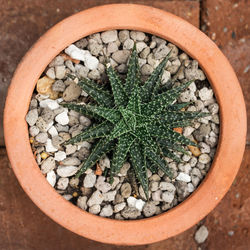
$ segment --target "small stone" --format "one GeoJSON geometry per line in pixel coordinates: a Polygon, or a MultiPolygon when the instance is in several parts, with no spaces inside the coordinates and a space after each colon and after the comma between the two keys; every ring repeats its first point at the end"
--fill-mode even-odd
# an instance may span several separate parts
{"type": "Polygon", "coordinates": [[[104,44],[105,42],[106,44],[109,43],[116,41],[118,37],[117,35],[117,31],[115,30],[109,30],[101,33],[101,38],[104,44]]]}
{"type": "Polygon", "coordinates": [[[61,136],[57,135],[57,136],[52,137],[52,144],[55,148],[60,149],[61,149],[61,144],[65,141],[61,136]]]}
{"type": "Polygon", "coordinates": [[[46,74],[49,78],[54,79],[55,79],[55,69],[52,67],[50,68],[46,71],[46,74]]]}
{"type": "Polygon", "coordinates": [[[79,178],[75,177],[72,177],[69,182],[69,185],[74,188],[77,188],[79,184],[79,178]]]}
{"type": "Polygon", "coordinates": [[[101,78],[100,72],[96,69],[93,70],[88,73],[88,78],[93,80],[97,80],[101,78]]]}
{"type": "Polygon", "coordinates": [[[192,183],[195,187],[198,186],[199,182],[200,182],[200,178],[198,176],[194,176],[194,175],[190,178],[192,179],[192,183]]]}
{"type": "Polygon", "coordinates": [[[77,146],[75,145],[67,144],[69,145],[65,145],[66,149],[66,155],[70,155],[76,152],[77,148],[77,146]]]}
{"type": "Polygon", "coordinates": [[[125,207],[121,212],[121,214],[124,218],[129,219],[135,219],[141,215],[141,212],[137,209],[133,207],[125,207]]]}
{"type": "Polygon", "coordinates": [[[99,165],[101,168],[103,172],[105,169],[106,168],[110,168],[110,159],[106,156],[102,157],[99,161],[99,165]]]}
{"type": "Polygon", "coordinates": [[[91,172],[91,173],[86,175],[84,179],[83,186],[87,188],[89,188],[94,187],[96,180],[96,176],[95,174],[91,172]]]}
{"type": "Polygon", "coordinates": [[[158,190],[159,186],[159,182],[152,181],[151,183],[150,181],[150,190],[153,192],[157,190],[158,190]]]}
{"type": "Polygon", "coordinates": [[[121,64],[123,63],[127,63],[128,58],[130,55],[130,51],[128,50],[119,50],[115,52],[112,55],[112,59],[114,59],[117,63],[121,64]]]}
{"type": "Polygon", "coordinates": [[[213,90],[211,89],[207,89],[209,88],[205,87],[200,90],[199,91],[199,96],[202,101],[205,101],[211,99],[213,96],[213,90]]]}
{"type": "Polygon", "coordinates": [[[137,42],[136,45],[136,49],[138,54],[141,52],[143,52],[141,51],[147,47],[147,44],[144,42],[137,42]]]}
{"type": "Polygon", "coordinates": [[[86,67],[91,70],[96,70],[98,66],[99,62],[99,60],[95,57],[87,54],[85,57],[85,61],[84,62],[86,67]]]}
{"type": "Polygon", "coordinates": [[[69,179],[64,177],[63,177],[59,179],[57,183],[57,188],[61,190],[65,190],[68,186],[69,182],[69,179]]]}
{"type": "Polygon", "coordinates": [[[158,190],[152,193],[152,200],[155,201],[162,201],[161,197],[162,193],[162,191],[160,190],[158,190]]]}
{"type": "Polygon", "coordinates": [[[145,201],[141,200],[142,199],[137,199],[135,203],[135,208],[141,212],[145,204],[145,201]]]}
{"type": "Polygon", "coordinates": [[[52,90],[58,92],[63,92],[65,90],[66,86],[62,80],[59,80],[55,81],[52,85],[52,90]]]}
{"type": "Polygon", "coordinates": [[[26,116],[26,122],[31,126],[35,125],[38,119],[38,111],[37,109],[33,109],[29,111],[26,116]]]}
{"type": "Polygon", "coordinates": [[[103,200],[103,196],[99,190],[96,190],[91,196],[88,201],[87,205],[90,207],[94,205],[99,205],[101,204],[103,200]]]}
{"type": "Polygon", "coordinates": [[[201,154],[199,157],[199,162],[205,164],[209,163],[211,161],[211,157],[207,154],[201,154]]]}
{"type": "Polygon", "coordinates": [[[128,171],[130,168],[130,163],[126,162],[126,164],[125,162],[120,170],[120,174],[119,172],[118,176],[126,176],[128,171]]]}
{"type": "Polygon", "coordinates": [[[66,166],[68,166],[75,165],[73,166],[77,165],[80,165],[81,163],[81,161],[76,157],[68,157],[62,161],[62,164],[66,166]]]}
{"type": "Polygon", "coordinates": [[[68,201],[72,199],[74,197],[70,194],[66,194],[62,195],[64,199],[66,199],[68,201]]]}
{"type": "Polygon", "coordinates": [[[123,202],[116,204],[114,207],[114,213],[118,213],[119,212],[125,208],[126,204],[125,202],[123,202]]]}
{"type": "Polygon", "coordinates": [[[128,183],[124,183],[123,185],[122,183],[121,189],[121,193],[122,197],[127,198],[131,195],[132,189],[130,184],[128,183]]]}
{"type": "Polygon", "coordinates": [[[111,191],[108,192],[103,194],[104,200],[105,201],[109,201],[110,202],[115,200],[115,198],[117,191],[115,190],[111,191]]]}
{"type": "Polygon", "coordinates": [[[163,44],[159,45],[159,47],[155,50],[154,54],[154,58],[159,60],[160,59],[165,58],[168,54],[170,51],[170,49],[164,44],[163,44]]]}
{"type": "Polygon", "coordinates": [[[78,84],[72,83],[65,89],[65,91],[63,93],[63,97],[64,101],[69,102],[74,100],[78,100],[77,99],[81,94],[81,90],[80,86],[76,85],[78,84]]]}
{"type": "Polygon", "coordinates": [[[57,174],[61,177],[69,177],[75,174],[77,174],[75,173],[79,170],[78,169],[76,166],[59,166],[57,169],[57,174]]]}
{"type": "Polygon", "coordinates": [[[56,99],[58,96],[58,92],[53,91],[52,88],[52,84],[53,84],[55,80],[52,79],[46,76],[45,76],[41,78],[37,81],[36,88],[38,93],[44,95],[50,95],[48,96],[52,99],[56,99]]]}
{"type": "Polygon", "coordinates": [[[123,46],[123,50],[131,50],[132,49],[134,45],[134,41],[132,39],[128,39],[124,42],[123,46]]]}
{"type": "Polygon", "coordinates": [[[88,68],[81,64],[78,64],[75,66],[76,74],[78,77],[79,78],[86,78],[88,74],[89,70],[88,68]]]}
{"type": "Polygon", "coordinates": [[[151,75],[153,71],[153,67],[152,66],[148,64],[145,64],[141,67],[141,71],[142,75],[151,75]]]}
{"type": "Polygon", "coordinates": [[[186,136],[188,136],[192,134],[195,129],[193,127],[189,126],[187,127],[185,127],[183,131],[183,135],[186,136]]]}
{"type": "Polygon", "coordinates": [[[187,188],[188,186],[188,192],[192,193],[194,190],[195,189],[192,183],[188,183],[187,188]]]}
{"type": "Polygon", "coordinates": [[[166,190],[170,192],[175,192],[176,188],[175,187],[172,183],[164,182],[160,182],[159,188],[164,191],[166,190]]]}
{"type": "Polygon", "coordinates": [[[210,146],[203,142],[200,142],[199,145],[201,152],[202,153],[208,153],[209,154],[211,150],[210,147],[210,146]]]}
{"type": "Polygon", "coordinates": [[[144,205],[143,209],[143,213],[145,217],[150,217],[154,215],[156,213],[157,207],[153,202],[148,202],[144,205]]]}
{"type": "Polygon", "coordinates": [[[39,133],[35,138],[36,141],[40,143],[46,143],[46,142],[48,138],[48,137],[47,133],[39,133]]]}
{"type": "Polygon", "coordinates": [[[38,127],[36,126],[33,126],[29,127],[29,134],[33,137],[34,137],[39,134],[39,130],[40,131],[38,127]]]}
{"type": "Polygon", "coordinates": [[[63,151],[59,151],[55,153],[54,158],[55,160],[59,162],[63,161],[66,157],[66,153],[63,151]]]}
{"type": "Polygon", "coordinates": [[[100,213],[100,216],[105,217],[109,217],[113,214],[113,210],[111,205],[105,205],[102,209],[100,213]]]}
{"type": "Polygon", "coordinates": [[[103,176],[99,176],[97,179],[95,186],[96,188],[97,189],[101,191],[103,192],[101,193],[105,193],[108,192],[111,188],[111,187],[110,183],[105,182],[105,177],[103,176]]]}
{"type": "Polygon", "coordinates": [[[198,244],[200,244],[204,242],[205,242],[205,241],[207,238],[209,233],[206,226],[202,225],[196,232],[195,235],[195,239],[198,244]]]}
{"type": "Polygon", "coordinates": [[[188,147],[191,152],[194,156],[198,157],[201,153],[200,149],[197,147],[188,145],[188,147]]]}
{"type": "Polygon", "coordinates": [[[112,190],[115,189],[118,184],[119,184],[120,180],[118,177],[113,177],[113,182],[111,186],[112,190]]]}
{"type": "Polygon", "coordinates": [[[30,110],[34,109],[38,107],[38,101],[36,99],[32,98],[30,104],[29,108],[30,110]]]}
{"type": "Polygon", "coordinates": [[[45,160],[43,162],[41,166],[41,170],[43,174],[45,174],[49,172],[55,168],[56,167],[54,158],[52,157],[50,157],[45,160]]]}
{"type": "Polygon", "coordinates": [[[172,202],[174,198],[174,194],[171,192],[165,191],[167,192],[163,192],[162,195],[162,200],[168,203],[171,203],[172,202]]]}
{"type": "Polygon", "coordinates": [[[182,172],[180,172],[176,178],[176,180],[186,182],[190,182],[191,181],[191,177],[187,174],[182,172]]]}
{"type": "Polygon", "coordinates": [[[164,70],[162,77],[162,81],[161,79],[162,84],[166,84],[171,78],[171,73],[168,71],[164,70]]]}
{"type": "Polygon", "coordinates": [[[149,47],[145,47],[140,54],[140,57],[144,59],[148,58],[147,57],[150,53],[150,48],[149,47]]]}
{"type": "Polygon", "coordinates": [[[64,64],[64,60],[63,56],[59,56],[61,55],[57,56],[56,56],[49,65],[49,67],[52,67],[62,65],[64,64]]]}
{"type": "Polygon", "coordinates": [[[144,33],[140,31],[130,31],[130,36],[133,40],[138,41],[143,41],[145,38],[145,33],[144,33]]]}
{"type": "Polygon", "coordinates": [[[156,181],[159,182],[161,179],[159,175],[155,174],[153,175],[149,178],[151,182],[152,181],[156,181]]]}
{"type": "Polygon", "coordinates": [[[68,115],[66,111],[63,112],[59,114],[55,117],[56,123],[57,121],[60,125],[64,125],[63,126],[68,124],[69,123],[69,119],[68,115]]]}
{"type": "Polygon", "coordinates": [[[58,134],[58,133],[55,127],[53,125],[48,131],[48,132],[51,136],[52,137],[59,135],[58,134]]]}
{"type": "Polygon", "coordinates": [[[101,210],[101,206],[98,204],[96,204],[94,205],[89,208],[89,212],[96,215],[97,213],[98,215],[101,210]]]}
{"type": "Polygon", "coordinates": [[[56,175],[54,171],[52,170],[47,173],[46,178],[49,183],[52,187],[54,187],[56,182],[56,175]]]}
{"type": "Polygon", "coordinates": [[[54,110],[60,107],[57,101],[58,100],[46,99],[39,102],[40,106],[40,107],[45,108],[49,108],[50,110],[54,110]]]}
{"type": "MultiPolygon", "coordinates": [[[[75,68],[72,61],[70,60],[66,60],[65,63],[66,67],[72,71],[73,72],[75,72],[75,68]]],[[[52,87],[53,89],[53,86],[52,87]]]]}
{"type": "Polygon", "coordinates": [[[45,144],[46,150],[46,152],[55,152],[59,150],[53,146],[52,141],[51,139],[47,139],[46,146],[45,144]]]}
{"type": "Polygon", "coordinates": [[[55,66],[55,75],[57,79],[63,79],[65,77],[66,71],[66,67],[63,65],[59,65],[61,66],[55,66]]]}
{"type": "Polygon", "coordinates": [[[121,43],[124,43],[128,38],[129,40],[129,31],[127,30],[123,30],[119,32],[119,39],[121,43]]]}
{"type": "Polygon", "coordinates": [[[109,43],[107,47],[107,54],[109,54],[109,55],[117,51],[118,51],[118,47],[116,42],[111,42],[113,43],[109,43]]]}
{"type": "Polygon", "coordinates": [[[87,201],[88,197],[84,196],[79,196],[77,200],[77,206],[84,210],[88,209],[87,208],[87,201]]]}

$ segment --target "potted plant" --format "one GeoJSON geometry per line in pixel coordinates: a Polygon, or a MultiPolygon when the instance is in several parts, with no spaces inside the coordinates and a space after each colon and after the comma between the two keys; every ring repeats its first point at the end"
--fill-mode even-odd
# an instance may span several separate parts
{"type": "MultiPolygon", "coordinates": [[[[39,40],[26,55],[18,67],[12,81],[7,97],[4,115],[5,140],[10,161],[14,171],[22,187],[34,202],[49,216],[61,225],[82,236],[107,243],[128,245],[152,243],[175,235],[185,230],[195,224],[214,208],[226,193],[238,171],[244,150],[246,130],[246,113],[242,93],[237,79],[229,63],[213,42],[196,28],[179,18],[166,12],[145,6],[129,4],[117,4],[98,7],[81,12],[64,20],[55,26],[43,36],[39,40]],[[195,192],[180,204],[166,212],[150,218],[124,221],[105,218],[83,211],[67,201],[54,190],[46,180],[38,167],[31,148],[29,134],[25,119],[37,81],[52,59],[71,44],[82,38],[97,32],[124,29],[146,32],[171,42],[177,46],[198,62],[211,84],[220,108],[220,135],[216,153],[210,170],[195,192]]],[[[125,108],[119,108],[120,114],[130,120],[130,124],[134,125],[133,114],[125,108]]],[[[108,68],[110,78],[115,77],[111,67],[108,68]]],[[[72,104],[63,104],[69,108],[73,108],[72,104]]],[[[143,183],[144,174],[139,183],[143,183]]],[[[133,162],[136,166],[136,156],[133,162]]],[[[144,191],[148,188],[144,185],[144,191]]]]}

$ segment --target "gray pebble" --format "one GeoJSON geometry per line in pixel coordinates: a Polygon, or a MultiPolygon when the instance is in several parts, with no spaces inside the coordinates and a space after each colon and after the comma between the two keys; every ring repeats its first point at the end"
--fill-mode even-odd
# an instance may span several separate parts
{"type": "Polygon", "coordinates": [[[41,170],[43,174],[45,174],[54,169],[56,165],[55,166],[55,161],[53,157],[49,157],[45,160],[44,160],[41,166],[41,170]]]}
{"type": "Polygon", "coordinates": [[[112,54],[112,58],[118,63],[120,64],[125,63],[127,62],[128,58],[130,55],[130,51],[128,50],[119,50],[117,51],[112,54]]]}
{"type": "Polygon", "coordinates": [[[38,111],[37,109],[33,109],[31,110],[27,113],[26,118],[27,123],[31,126],[35,125],[38,119],[38,111]]]}
{"type": "Polygon", "coordinates": [[[100,216],[104,217],[108,217],[112,216],[113,212],[112,206],[110,205],[105,205],[102,209],[100,213],[100,216]]]}
{"type": "Polygon", "coordinates": [[[85,196],[79,196],[77,200],[77,206],[84,210],[88,209],[87,208],[87,199],[89,199],[85,196]]]}
{"type": "Polygon", "coordinates": [[[46,143],[46,142],[48,138],[48,137],[47,133],[39,133],[35,138],[36,141],[40,143],[46,143]]]}
{"type": "Polygon", "coordinates": [[[69,102],[77,99],[81,94],[81,89],[77,84],[73,83],[71,84],[67,87],[63,93],[63,97],[64,101],[65,101],[69,102]]]}
{"type": "Polygon", "coordinates": [[[125,207],[121,212],[121,214],[124,218],[129,219],[135,219],[141,215],[141,212],[135,208],[133,207],[125,207]]]}
{"type": "Polygon", "coordinates": [[[64,91],[66,87],[63,81],[62,80],[58,80],[54,82],[52,86],[52,89],[53,91],[62,92],[64,91]]]}
{"type": "Polygon", "coordinates": [[[196,231],[195,236],[195,241],[199,244],[204,243],[207,238],[209,233],[206,227],[206,226],[203,225],[196,231]]]}
{"type": "Polygon", "coordinates": [[[96,204],[94,205],[89,208],[89,212],[96,215],[97,213],[98,215],[101,210],[101,206],[98,204],[96,204]]]}
{"type": "Polygon", "coordinates": [[[121,193],[122,197],[127,198],[131,195],[132,189],[130,184],[128,183],[124,183],[123,185],[122,183],[121,189],[121,193]]]}
{"type": "Polygon", "coordinates": [[[99,205],[101,204],[103,200],[103,196],[101,192],[98,190],[96,190],[89,199],[87,203],[88,206],[90,207],[94,205],[99,205]]]}

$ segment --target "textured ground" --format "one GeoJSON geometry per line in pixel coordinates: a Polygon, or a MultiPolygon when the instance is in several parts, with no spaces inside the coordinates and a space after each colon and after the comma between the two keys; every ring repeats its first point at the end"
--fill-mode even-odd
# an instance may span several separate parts
{"type": "MultiPolygon", "coordinates": [[[[250,4],[248,0],[237,0],[168,1],[164,0],[160,1],[140,0],[136,1],[116,0],[87,0],[83,1],[77,0],[73,1],[59,0],[52,1],[24,0],[0,0],[1,7],[0,12],[0,117],[1,120],[5,96],[13,73],[19,61],[29,48],[48,28],[69,15],[89,7],[106,3],[123,2],[143,3],[164,9],[176,14],[188,20],[208,34],[222,50],[229,59],[237,74],[244,92],[248,114],[250,119],[250,84],[249,79],[250,65],[250,43],[249,22],[250,4]]],[[[79,249],[127,249],[128,247],[115,247],[94,242],[80,237],[59,226],[42,213],[30,200],[22,190],[13,174],[8,162],[5,149],[1,148],[0,154],[0,249],[12,250],[23,249],[68,249],[72,248],[79,249]]],[[[136,247],[129,247],[132,249],[198,249],[223,249],[244,250],[250,248],[250,200],[249,196],[250,180],[249,172],[250,160],[250,146],[247,146],[242,166],[236,180],[228,193],[216,209],[209,214],[200,224],[206,225],[209,231],[209,236],[203,245],[198,246],[193,238],[198,225],[177,236],[168,240],[148,246],[136,247]]],[[[3,145],[2,121],[0,127],[0,144],[3,145]]],[[[250,131],[249,129],[247,143],[250,144],[250,131]]]]}

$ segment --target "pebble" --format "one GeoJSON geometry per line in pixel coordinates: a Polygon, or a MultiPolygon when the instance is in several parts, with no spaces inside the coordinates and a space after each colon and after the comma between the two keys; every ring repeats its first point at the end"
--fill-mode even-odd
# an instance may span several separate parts
{"type": "Polygon", "coordinates": [[[52,141],[51,139],[47,139],[46,146],[45,144],[46,149],[46,152],[55,152],[59,150],[57,148],[53,146],[52,141]]]}
{"type": "Polygon", "coordinates": [[[50,95],[48,96],[52,99],[56,99],[58,96],[58,92],[53,91],[52,88],[52,84],[56,81],[46,76],[45,76],[41,78],[37,81],[36,88],[38,93],[44,95],[50,95]]]}
{"type": "Polygon", "coordinates": [[[45,108],[49,108],[50,110],[54,110],[60,107],[57,101],[58,100],[46,99],[39,102],[40,106],[40,107],[45,108]]]}
{"type": "Polygon", "coordinates": [[[141,68],[141,71],[142,75],[147,75],[147,76],[152,74],[153,71],[153,67],[152,66],[148,64],[144,64],[141,68]]]}
{"type": "Polygon", "coordinates": [[[159,182],[155,182],[153,180],[150,184],[150,190],[153,192],[157,190],[158,190],[159,186],[159,182]]]}
{"type": "Polygon", "coordinates": [[[171,192],[165,191],[167,192],[163,192],[162,195],[162,200],[168,203],[171,203],[174,199],[174,194],[171,192]]]}
{"type": "Polygon", "coordinates": [[[138,31],[130,31],[130,36],[133,40],[138,41],[143,41],[145,38],[146,37],[144,32],[138,31]]]}
{"type": "Polygon", "coordinates": [[[61,177],[69,177],[75,175],[78,170],[79,169],[75,166],[58,166],[57,170],[57,174],[61,177]]]}
{"type": "Polygon", "coordinates": [[[77,206],[84,210],[88,209],[87,208],[87,201],[88,197],[84,196],[79,196],[77,200],[77,206]]]}
{"type": "Polygon", "coordinates": [[[127,63],[128,58],[130,55],[130,51],[128,50],[119,50],[115,52],[112,55],[112,57],[118,64],[127,63]]]}
{"type": "Polygon", "coordinates": [[[137,209],[133,207],[126,207],[121,211],[121,215],[126,219],[135,219],[142,214],[141,213],[138,209],[137,209]]]}
{"type": "Polygon", "coordinates": [[[111,191],[108,192],[103,194],[104,198],[104,201],[106,201],[110,202],[115,200],[115,198],[117,191],[115,190],[111,191]]]}
{"type": "Polygon", "coordinates": [[[62,164],[66,166],[79,165],[81,164],[81,161],[76,157],[69,157],[65,158],[62,162],[62,164]]]}
{"type": "Polygon", "coordinates": [[[77,146],[75,145],[67,144],[69,145],[65,145],[66,149],[66,155],[70,155],[76,152],[77,148],[77,146]]]}
{"type": "Polygon", "coordinates": [[[66,86],[62,80],[59,80],[55,81],[52,85],[52,90],[58,92],[63,92],[65,90],[66,86]]]}
{"type": "Polygon", "coordinates": [[[47,173],[46,178],[49,183],[52,187],[54,187],[56,182],[56,175],[54,171],[52,170],[47,173]]]}
{"type": "Polygon", "coordinates": [[[68,124],[69,123],[69,119],[68,115],[66,111],[63,112],[59,114],[55,117],[55,121],[57,122],[61,125],[63,125],[63,126],[68,124]]]}
{"type": "Polygon", "coordinates": [[[119,173],[118,176],[126,176],[128,171],[130,168],[130,163],[127,162],[123,164],[122,168],[121,168],[119,173]]]}
{"type": "Polygon", "coordinates": [[[94,205],[100,205],[102,202],[104,198],[103,197],[102,193],[98,190],[96,190],[91,196],[88,201],[87,205],[90,207],[94,205]]]}
{"type": "Polygon", "coordinates": [[[119,212],[125,208],[126,204],[125,202],[123,202],[116,204],[114,207],[114,213],[118,213],[119,212]]]}
{"type": "Polygon", "coordinates": [[[200,90],[199,91],[199,96],[202,101],[205,101],[211,99],[213,96],[213,90],[211,89],[206,88],[208,87],[204,87],[200,90]]]}
{"type": "Polygon", "coordinates": [[[65,77],[66,73],[66,67],[63,65],[59,65],[61,66],[55,66],[55,75],[57,79],[63,79],[65,77]]]}
{"type": "Polygon", "coordinates": [[[180,172],[176,178],[176,180],[186,182],[190,182],[191,181],[191,177],[187,174],[182,172],[181,173],[180,172]]]}
{"type": "Polygon", "coordinates": [[[45,159],[41,165],[41,170],[43,174],[45,174],[49,172],[55,168],[56,167],[54,158],[52,157],[47,158],[46,161],[45,159]]]}
{"type": "Polygon", "coordinates": [[[123,198],[128,198],[131,194],[132,190],[131,186],[128,182],[123,184],[122,184],[121,188],[120,191],[121,189],[121,194],[123,198]]]}
{"type": "Polygon", "coordinates": [[[158,190],[152,193],[152,200],[155,201],[162,201],[161,197],[162,193],[162,191],[160,190],[158,190]]]}
{"type": "Polygon", "coordinates": [[[116,52],[118,49],[117,43],[115,42],[110,42],[112,43],[108,43],[107,49],[107,53],[110,54],[116,52]]]}
{"type": "Polygon", "coordinates": [[[30,125],[28,126],[32,126],[35,125],[38,119],[38,111],[37,109],[33,109],[29,111],[26,116],[26,122],[30,125]]]}
{"type": "Polygon", "coordinates": [[[80,95],[81,95],[81,90],[82,92],[81,87],[74,83],[71,83],[65,90],[63,93],[63,97],[64,101],[69,102],[74,101],[72,100],[77,100],[80,95]]]}
{"type": "Polygon", "coordinates": [[[49,67],[52,67],[62,65],[64,64],[64,60],[63,56],[59,56],[61,55],[57,56],[56,56],[49,65],[49,67]]]}
{"type": "Polygon", "coordinates": [[[205,242],[205,241],[207,238],[209,233],[207,227],[203,225],[196,231],[195,235],[195,239],[198,244],[200,244],[204,242],[205,242]]]}
{"type": "Polygon", "coordinates": [[[84,179],[83,186],[87,188],[89,188],[94,187],[96,180],[96,176],[92,171],[91,173],[86,175],[84,179]]]}
{"type": "Polygon", "coordinates": [[[153,216],[156,212],[157,210],[157,206],[152,202],[149,202],[145,203],[145,204],[143,208],[143,213],[145,217],[149,217],[153,216]]]}
{"type": "Polygon", "coordinates": [[[77,188],[79,184],[79,178],[73,177],[72,177],[69,182],[69,185],[74,188],[77,188]]]}
{"type": "Polygon", "coordinates": [[[160,190],[172,192],[175,192],[176,190],[175,186],[171,183],[165,182],[160,182],[159,189],[160,187],[160,190]]]}
{"type": "Polygon", "coordinates": [[[51,136],[52,137],[59,135],[58,134],[58,132],[54,126],[52,126],[48,131],[48,132],[51,136]]]}
{"type": "Polygon", "coordinates": [[[29,134],[34,137],[39,134],[40,131],[38,127],[36,126],[33,126],[29,127],[29,134]]]}
{"type": "Polygon", "coordinates": [[[113,210],[111,205],[105,205],[102,209],[100,213],[100,216],[105,217],[109,217],[113,214],[113,210]]]}
{"type": "Polygon", "coordinates": [[[210,156],[207,154],[201,154],[199,157],[199,162],[205,164],[209,163],[211,160],[210,156]]]}
{"type": "Polygon", "coordinates": [[[69,182],[69,178],[62,177],[61,179],[60,177],[57,183],[57,188],[61,190],[65,190],[68,186],[69,182]]]}
{"type": "Polygon", "coordinates": [[[120,42],[123,43],[128,39],[129,39],[130,35],[129,36],[129,31],[127,30],[123,30],[119,31],[119,36],[118,34],[120,42]]]}
{"type": "Polygon", "coordinates": [[[35,138],[36,141],[40,143],[46,143],[46,142],[48,138],[48,137],[47,133],[41,132],[43,133],[39,133],[35,138]]]}
{"type": "Polygon", "coordinates": [[[98,204],[96,204],[94,205],[89,208],[89,212],[96,215],[97,214],[99,214],[101,210],[101,206],[98,204]]]}
{"type": "Polygon", "coordinates": [[[97,179],[95,186],[97,190],[103,191],[101,192],[104,193],[108,192],[110,189],[111,191],[111,184],[107,182],[105,182],[105,177],[103,176],[99,176],[97,179]]]}
{"type": "Polygon", "coordinates": [[[55,153],[54,158],[55,160],[59,162],[63,161],[66,157],[66,153],[63,151],[59,151],[55,153]]]}
{"type": "Polygon", "coordinates": [[[195,129],[196,128],[194,128],[190,126],[186,127],[185,127],[183,131],[183,135],[186,136],[188,136],[192,134],[195,129]]]}
{"type": "Polygon", "coordinates": [[[134,41],[132,39],[128,39],[124,42],[123,46],[123,50],[131,50],[132,49],[134,45],[134,41]]]}
{"type": "Polygon", "coordinates": [[[156,50],[155,50],[154,54],[154,58],[158,60],[166,57],[167,55],[170,51],[169,47],[168,47],[164,44],[160,44],[156,50]]]}
{"type": "Polygon", "coordinates": [[[117,35],[117,31],[115,30],[109,30],[101,33],[101,38],[104,44],[105,42],[106,44],[109,43],[116,41],[118,37],[117,35]]]}

